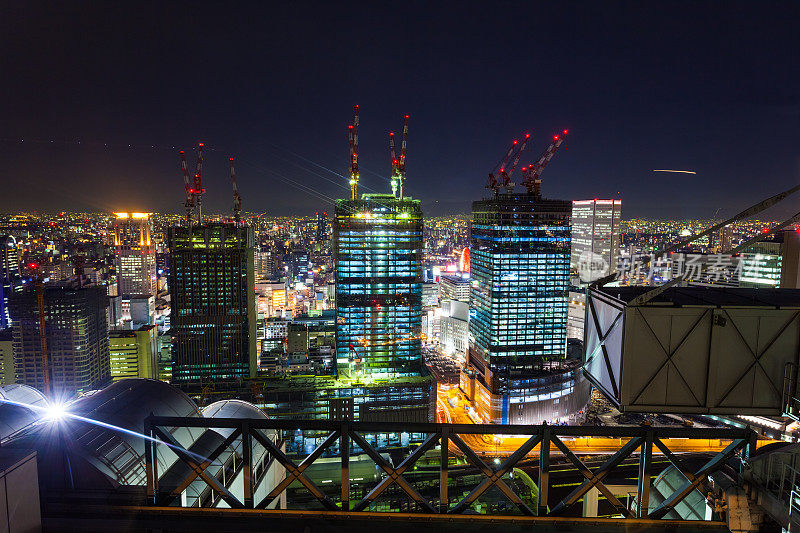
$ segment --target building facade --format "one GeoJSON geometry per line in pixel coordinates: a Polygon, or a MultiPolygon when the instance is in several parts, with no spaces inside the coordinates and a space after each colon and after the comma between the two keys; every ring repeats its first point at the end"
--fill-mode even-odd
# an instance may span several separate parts
{"type": "Polygon", "coordinates": [[[572,228],[571,254],[570,265],[573,275],[579,279],[579,283],[584,285],[615,272],[617,267],[620,243],[621,200],[594,200],[573,201],[571,218],[572,228]]]}
{"type": "Polygon", "coordinates": [[[466,302],[470,302],[471,280],[469,276],[455,275],[441,275],[439,285],[439,295],[441,300],[456,300],[466,302]]]}
{"type": "Polygon", "coordinates": [[[4,329],[10,327],[11,322],[9,308],[9,299],[11,293],[18,284],[17,282],[20,278],[20,261],[19,248],[16,239],[10,235],[4,235],[0,237],[0,329],[4,329]]]}
{"type": "Polygon", "coordinates": [[[440,345],[443,352],[450,355],[458,355],[465,361],[469,344],[469,304],[465,302],[456,300],[443,300],[441,306],[440,329],[440,345]]]}
{"type": "Polygon", "coordinates": [[[112,382],[128,378],[137,378],[158,379],[158,344],[157,329],[155,325],[147,325],[132,331],[128,330],[113,331],[109,332],[110,371],[112,382]]]}
{"type": "Polygon", "coordinates": [[[576,392],[580,392],[575,401],[579,403],[588,397],[588,389],[571,377],[562,376],[566,351],[571,240],[570,218],[572,206],[569,201],[538,199],[534,194],[505,194],[474,202],[471,240],[472,314],[469,327],[470,340],[465,391],[483,420],[492,423],[537,423],[558,418],[576,392]],[[541,400],[559,398],[564,395],[564,403],[558,409],[542,408],[541,400]]]}
{"type": "Polygon", "coordinates": [[[368,194],[357,200],[337,200],[334,221],[334,257],[336,273],[336,347],[338,375],[367,376],[377,379],[389,379],[420,375],[423,367],[421,353],[423,221],[420,201],[379,194],[368,194]]]}
{"type": "Polygon", "coordinates": [[[115,213],[116,217],[113,228],[114,232],[115,262],[118,287],[118,294],[156,294],[157,285],[156,264],[156,253],[154,244],[151,239],[151,225],[148,213],[129,213],[115,213]]]}
{"type": "Polygon", "coordinates": [[[252,229],[229,223],[210,223],[188,227],[172,227],[169,232],[170,264],[169,283],[171,302],[172,350],[172,382],[180,386],[190,386],[211,381],[234,381],[254,376],[256,369],[256,324],[253,237],[252,229]]]}
{"type": "MultiPolygon", "coordinates": [[[[47,354],[47,366],[52,397],[62,399],[103,387],[110,381],[108,334],[106,315],[108,300],[105,287],[91,286],[82,287],[75,283],[44,285],[43,292],[47,354]]],[[[32,288],[11,295],[10,304],[13,327],[13,348],[17,382],[37,388],[46,394],[44,366],[41,352],[39,314],[36,290],[32,288]]]]}

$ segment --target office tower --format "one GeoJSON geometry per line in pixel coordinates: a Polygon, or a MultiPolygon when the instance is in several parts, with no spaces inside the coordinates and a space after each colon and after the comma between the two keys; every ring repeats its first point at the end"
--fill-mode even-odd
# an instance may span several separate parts
{"type": "Polygon", "coordinates": [[[169,231],[170,265],[169,284],[171,300],[173,383],[183,386],[197,385],[202,381],[233,381],[254,376],[256,368],[256,325],[253,235],[251,228],[228,223],[209,223],[187,227],[172,227],[169,231]]]}
{"type": "Polygon", "coordinates": [[[151,226],[148,213],[115,213],[116,217],[113,228],[114,232],[115,264],[117,274],[118,294],[156,294],[156,258],[155,247],[151,240],[151,226]]]}
{"type": "Polygon", "coordinates": [[[465,360],[468,349],[469,331],[469,304],[463,301],[451,300],[442,300],[440,323],[440,344],[445,354],[456,354],[465,360]]]}
{"type": "Polygon", "coordinates": [[[325,213],[316,212],[316,223],[315,240],[319,243],[323,243],[327,238],[327,214],[325,213]]]}
{"type": "Polygon", "coordinates": [[[109,332],[110,373],[112,381],[128,378],[139,378],[158,379],[158,374],[157,358],[158,354],[158,346],[157,329],[155,325],[145,325],[136,330],[121,330],[109,332]]]}
{"type": "Polygon", "coordinates": [[[20,260],[19,251],[16,239],[10,235],[0,236],[0,329],[9,328],[11,323],[8,305],[10,294],[14,289],[20,277],[20,260]]]}
{"type": "Polygon", "coordinates": [[[44,392],[44,367],[41,350],[37,290],[43,290],[48,372],[53,398],[68,398],[77,393],[83,393],[105,386],[110,379],[108,337],[106,314],[108,303],[105,287],[91,286],[81,286],[74,282],[55,284],[48,284],[38,289],[28,286],[25,291],[13,293],[10,302],[13,331],[13,349],[18,383],[32,386],[44,392]]]}
{"type": "Polygon", "coordinates": [[[471,280],[469,276],[455,275],[440,275],[439,292],[439,296],[441,300],[456,300],[469,303],[470,297],[471,280]]]}
{"type": "Polygon", "coordinates": [[[800,288],[800,234],[793,229],[778,232],[764,238],[742,250],[741,255],[741,273],[739,279],[739,287],[800,288]]]}
{"type": "Polygon", "coordinates": [[[11,328],[8,328],[0,330],[0,386],[16,383],[15,372],[15,367],[13,355],[13,333],[11,328]]]}
{"type": "Polygon", "coordinates": [[[620,244],[620,234],[621,200],[594,200],[572,201],[572,237],[570,266],[572,271],[579,279],[579,284],[587,284],[616,271],[620,244]]]}
{"type": "MultiPolygon", "coordinates": [[[[492,198],[474,202],[471,241],[472,311],[467,374],[462,376],[462,387],[483,419],[492,423],[539,423],[543,420],[552,420],[568,412],[573,401],[564,402],[575,390],[579,370],[564,366],[568,312],[571,204],[567,201],[540,199],[534,194],[501,193],[492,198]]],[[[588,400],[588,388],[576,401],[588,400]]]]}
{"type": "Polygon", "coordinates": [[[336,273],[336,346],[337,368],[339,375],[361,375],[382,379],[419,375],[421,371],[422,270],[423,228],[420,201],[409,198],[397,198],[389,194],[364,194],[361,199],[336,201],[334,223],[334,257],[336,273]]]}

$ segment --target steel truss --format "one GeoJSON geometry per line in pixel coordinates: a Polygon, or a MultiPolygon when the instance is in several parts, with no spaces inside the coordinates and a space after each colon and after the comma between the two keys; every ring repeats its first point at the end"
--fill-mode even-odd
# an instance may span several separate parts
{"type": "Polygon", "coordinates": [[[497,487],[524,515],[557,516],[584,497],[592,489],[596,487],[625,518],[661,519],[736,454],[746,460],[755,449],[757,435],[751,429],[612,427],[492,425],[412,423],[406,424],[370,422],[217,418],[190,418],[150,416],[145,421],[143,433],[149,437],[145,447],[148,504],[159,505],[175,500],[186,487],[199,478],[233,509],[267,509],[296,479],[327,510],[366,511],[389,486],[396,485],[427,514],[462,514],[491,487],[497,487]],[[241,438],[241,467],[244,473],[244,497],[241,501],[205,469],[228,447],[241,438]],[[174,439],[170,430],[177,427],[234,429],[231,435],[201,462],[174,439]],[[404,476],[427,451],[434,449],[438,444],[440,449],[439,504],[432,503],[421,495],[404,476]],[[502,478],[524,458],[539,456],[539,508],[531,510],[502,478]],[[685,483],[666,498],[662,504],[650,511],[649,504],[652,458],[655,447],[685,478],[685,483]],[[353,448],[361,449],[386,475],[360,501],[350,504],[349,458],[353,448]],[[498,465],[488,464],[462,440],[462,435],[527,435],[525,442],[498,465]],[[675,453],[663,442],[667,439],[720,439],[730,443],[696,471],[688,470],[675,453]],[[338,503],[328,496],[303,472],[337,442],[341,469],[341,493],[338,503]],[[562,500],[550,506],[548,495],[551,452],[563,454],[584,477],[584,481],[562,500]],[[285,477],[260,501],[254,501],[252,451],[254,440],[268,451],[271,461],[275,461],[285,469],[285,477]],[[569,447],[564,438],[598,437],[627,439],[616,452],[595,470],[591,470],[569,447]],[[426,438],[394,468],[364,436],[377,433],[407,433],[426,434],[426,438]],[[637,507],[632,512],[615,496],[603,482],[624,460],[638,454],[637,507]],[[328,432],[322,443],[297,465],[283,450],[280,442],[275,442],[264,434],[264,430],[328,432]],[[454,500],[448,494],[448,457],[455,454],[464,456],[470,465],[479,469],[485,477],[465,498],[454,500]],[[166,494],[159,490],[156,454],[160,446],[167,446],[192,472],[173,490],[166,494]]]}

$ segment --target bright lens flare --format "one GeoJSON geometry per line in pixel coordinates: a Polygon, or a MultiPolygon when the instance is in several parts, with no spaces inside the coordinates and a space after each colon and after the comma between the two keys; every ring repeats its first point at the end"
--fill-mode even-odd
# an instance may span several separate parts
{"type": "Polygon", "coordinates": [[[55,403],[49,405],[44,409],[43,414],[43,419],[55,422],[62,420],[67,414],[67,412],[64,404],[55,403]]]}

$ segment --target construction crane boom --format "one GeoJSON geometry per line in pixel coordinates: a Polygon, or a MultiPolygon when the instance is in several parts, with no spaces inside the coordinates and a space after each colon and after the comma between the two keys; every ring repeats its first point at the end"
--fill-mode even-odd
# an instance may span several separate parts
{"type": "Polygon", "coordinates": [[[239,192],[235,174],[234,162],[234,158],[230,156],[230,175],[232,183],[233,191],[233,204],[234,222],[238,225],[240,221],[241,205],[241,198],[239,192]]]}
{"type": "Polygon", "coordinates": [[[555,155],[566,138],[568,130],[564,129],[561,135],[555,135],[551,144],[540,157],[536,162],[529,166],[524,168],[524,177],[523,184],[527,189],[529,193],[533,193],[536,198],[540,198],[541,194],[540,188],[541,184],[541,174],[555,155]]]}
{"type": "Polygon", "coordinates": [[[350,176],[351,196],[352,200],[357,200],[357,187],[359,179],[358,158],[358,153],[359,141],[358,137],[359,123],[359,105],[354,105],[354,119],[353,124],[349,126],[350,164],[350,176]]]}
{"type": "Polygon", "coordinates": [[[203,154],[204,143],[198,143],[198,155],[196,171],[194,178],[193,196],[194,204],[197,208],[198,222],[202,223],[202,196],[205,192],[205,190],[202,186],[202,176],[203,154]]]}
{"type": "Polygon", "coordinates": [[[194,207],[193,196],[193,188],[191,183],[184,151],[180,151],[181,165],[181,169],[183,177],[186,195],[185,203],[184,206],[186,210],[186,217],[187,225],[191,225],[192,221],[192,212],[194,207]]]}
{"type": "Polygon", "coordinates": [[[45,293],[44,282],[44,273],[42,272],[38,263],[30,263],[30,267],[34,275],[34,289],[36,294],[37,304],[39,333],[40,347],[40,354],[42,366],[43,388],[43,392],[48,398],[52,398],[52,393],[50,381],[50,377],[49,360],[47,347],[46,326],[45,306],[44,297],[45,293]]]}
{"type": "Polygon", "coordinates": [[[676,244],[655,255],[665,255],[678,250],[695,240],[710,234],[732,223],[759,213],[765,210],[781,201],[787,196],[799,190],[800,190],[800,184],[764,200],[753,205],[730,218],[705,230],[700,233],[692,235],[682,240],[676,244]]]}
{"type": "Polygon", "coordinates": [[[511,180],[511,176],[515,170],[519,162],[521,155],[525,148],[531,136],[530,134],[526,134],[522,143],[516,151],[511,165],[507,168],[501,168],[500,173],[502,180],[502,184],[508,193],[511,193],[515,184],[511,180]]]}
{"type": "Polygon", "coordinates": [[[518,143],[515,139],[505,156],[501,160],[492,170],[489,174],[486,188],[494,191],[495,195],[496,195],[500,186],[501,182],[495,174],[498,170],[501,178],[506,165],[514,152],[518,143]]]}
{"type": "Polygon", "coordinates": [[[401,139],[401,146],[398,164],[400,198],[403,198],[403,188],[406,176],[406,159],[407,139],[408,129],[409,115],[404,115],[404,122],[401,139]]]}

